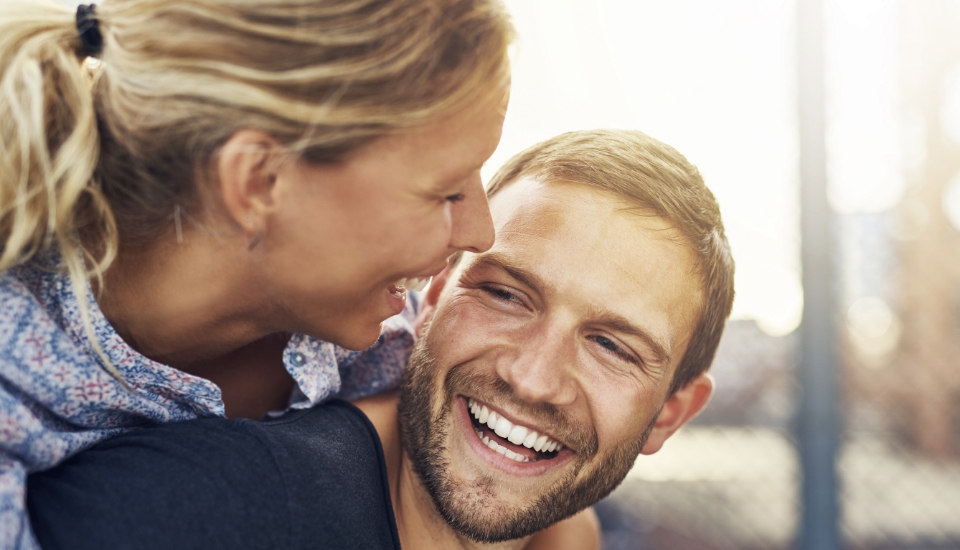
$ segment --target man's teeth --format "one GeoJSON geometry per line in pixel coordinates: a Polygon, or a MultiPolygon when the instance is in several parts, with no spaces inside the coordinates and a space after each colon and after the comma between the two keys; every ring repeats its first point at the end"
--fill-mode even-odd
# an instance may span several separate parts
{"type": "Polygon", "coordinates": [[[429,283],[431,279],[429,276],[425,278],[405,278],[401,279],[395,283],[395,286],[401,289],[419,291],[423,291],[429,283]]]}
{"type": "Polygon", "coordinates": [[[493,450],[517,462],[529,462],[530,459],[515,452],[499,444],[495,441],[491,440],[488,436],[484,436],[481,431],[477,431],[476,433],[483,443],[493,450]]]}
{"type": "MultiPolygon", "coordinates": [[[[512,443],[533,449],[539,452],[552,452],[561,450],[564,446],[546,435],[542,435],[530,428],[514,424],[494,411],[490,410],[487,406],[479,404],[470,398],[468,402],[471,414],[478,420],[480,424],[485,424],[499,436],[504,438],[512,443]]],[[[514,460],[524,462],[529,461],[487,437],[483,436],[482,432],[477,431],[479,437],[492,449],[508,457],[512,454],[518,456],[514,460]]]]}

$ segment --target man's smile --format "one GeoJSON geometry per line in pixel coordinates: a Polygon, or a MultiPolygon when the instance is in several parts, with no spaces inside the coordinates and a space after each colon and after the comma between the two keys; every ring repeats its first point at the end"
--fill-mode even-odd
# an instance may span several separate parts
{"type": "Polygon", "coordinates": [[[503,411],[496,410],[491,406],[464,396],[457,396],[457,407],[460,411],[461,423],[465,425],[464,434],[473,450],[485,460],[499,469],[520,475],[540,475],[563,464],[576,455],[571,449],[536,427],[515,422],[508,419],[503,411]]]}
{"type": "Polygon", "coordinates": [[[471,398],[467,400],[473,419],[473,424],[479,437],[491,448],[511,459],[520,462],[553,458],[556,452],[563,448],[564,445],[545,434],[542,435],[532,428],[513,423],[502,414],[495,411],[471,398]],[[529,453],[530,448],[534,450],[535,454],[529,453]],[[524,449],[517,449],[521,444],[524,449]]]}

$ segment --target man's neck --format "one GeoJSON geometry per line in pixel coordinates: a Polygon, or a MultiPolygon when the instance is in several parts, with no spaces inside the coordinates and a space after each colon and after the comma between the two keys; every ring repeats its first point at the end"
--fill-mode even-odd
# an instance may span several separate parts
{"type": "Polygon", "coordinates": [[[401,541],[402,547],[424,549],[503,550],[518,550],[525,547],[530,537],[494,544],[483,544],[474,542],[453,530],[438,512],[430,496],[416,472],[408,456],[402,449],[399,433],[397,406],[399,399],[398,393],[394,392],[360,400],[353,403],[364,412],[376,428],[382,444],[386,461],[391,500],[401,541]]]}
{"type": "Polygon", "coordinates": [[[396,479],[390,479],[391,497],[396,518],[402,546],[406,548],[482,550],[518,550],[525,547],[529,537],[492,544],[477,543],[456,532],[439,514],[431,498],[419,477],[414,471],[407,453],[401,453],[401,462],[396,469],[396,479]]]}

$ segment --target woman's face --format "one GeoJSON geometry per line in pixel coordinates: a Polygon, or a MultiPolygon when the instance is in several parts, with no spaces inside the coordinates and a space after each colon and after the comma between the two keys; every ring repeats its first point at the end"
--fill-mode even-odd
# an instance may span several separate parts
{"type": "Polygon", "coordinates": [[[252,253],[265,255],[263,263],[274,303],[280,304],[281,330],[305,333],[357,350],[368,346],[378,338],[381,322],[403,310],[405,294],[396,284],[403,279],[428,278],[442,270],[449,255],[459,250],[486,251],[494,242],[494,231],[480,176],[481,165],[492,155],[501,138],[506,92],[406,133],[384,137],[369,143],[338,164],[318,165],[301,160],[287,164],[277,173],[278,207],[268,221],[262,244],[252,253]]]}

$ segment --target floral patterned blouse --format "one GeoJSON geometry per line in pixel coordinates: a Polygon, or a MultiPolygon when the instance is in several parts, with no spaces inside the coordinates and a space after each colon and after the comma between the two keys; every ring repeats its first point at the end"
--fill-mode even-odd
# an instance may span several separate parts
{"type": "MultiPolygon", "coordinates": [[[[125,344],[100,311],[89,287],[86,291],[89,316],[98,344],[129,386],[126,390],[107,370],[86,334],[77,298],[65,273],[51,268],[59,264],[58,254],[50,252],[28,264],[0,273],[0,549],[34,550],[38,547],[25,510],[25,486],[27,474],[50,468],[89,446],[130,429],[202,417],[224,417],[224,408],[220,390],[214,383],[149,359],[125,344]]],[[[303,335],[292,336],[283,354],[284,363],[297,385],[289,407],[307,408],[335,395],[351,399],[396,388],[414,341],[412,325],[417,299],[411,294],[406,311],[386,322],[379,342],[363,352],[348,351],[327,342],[303,335]]]]}

